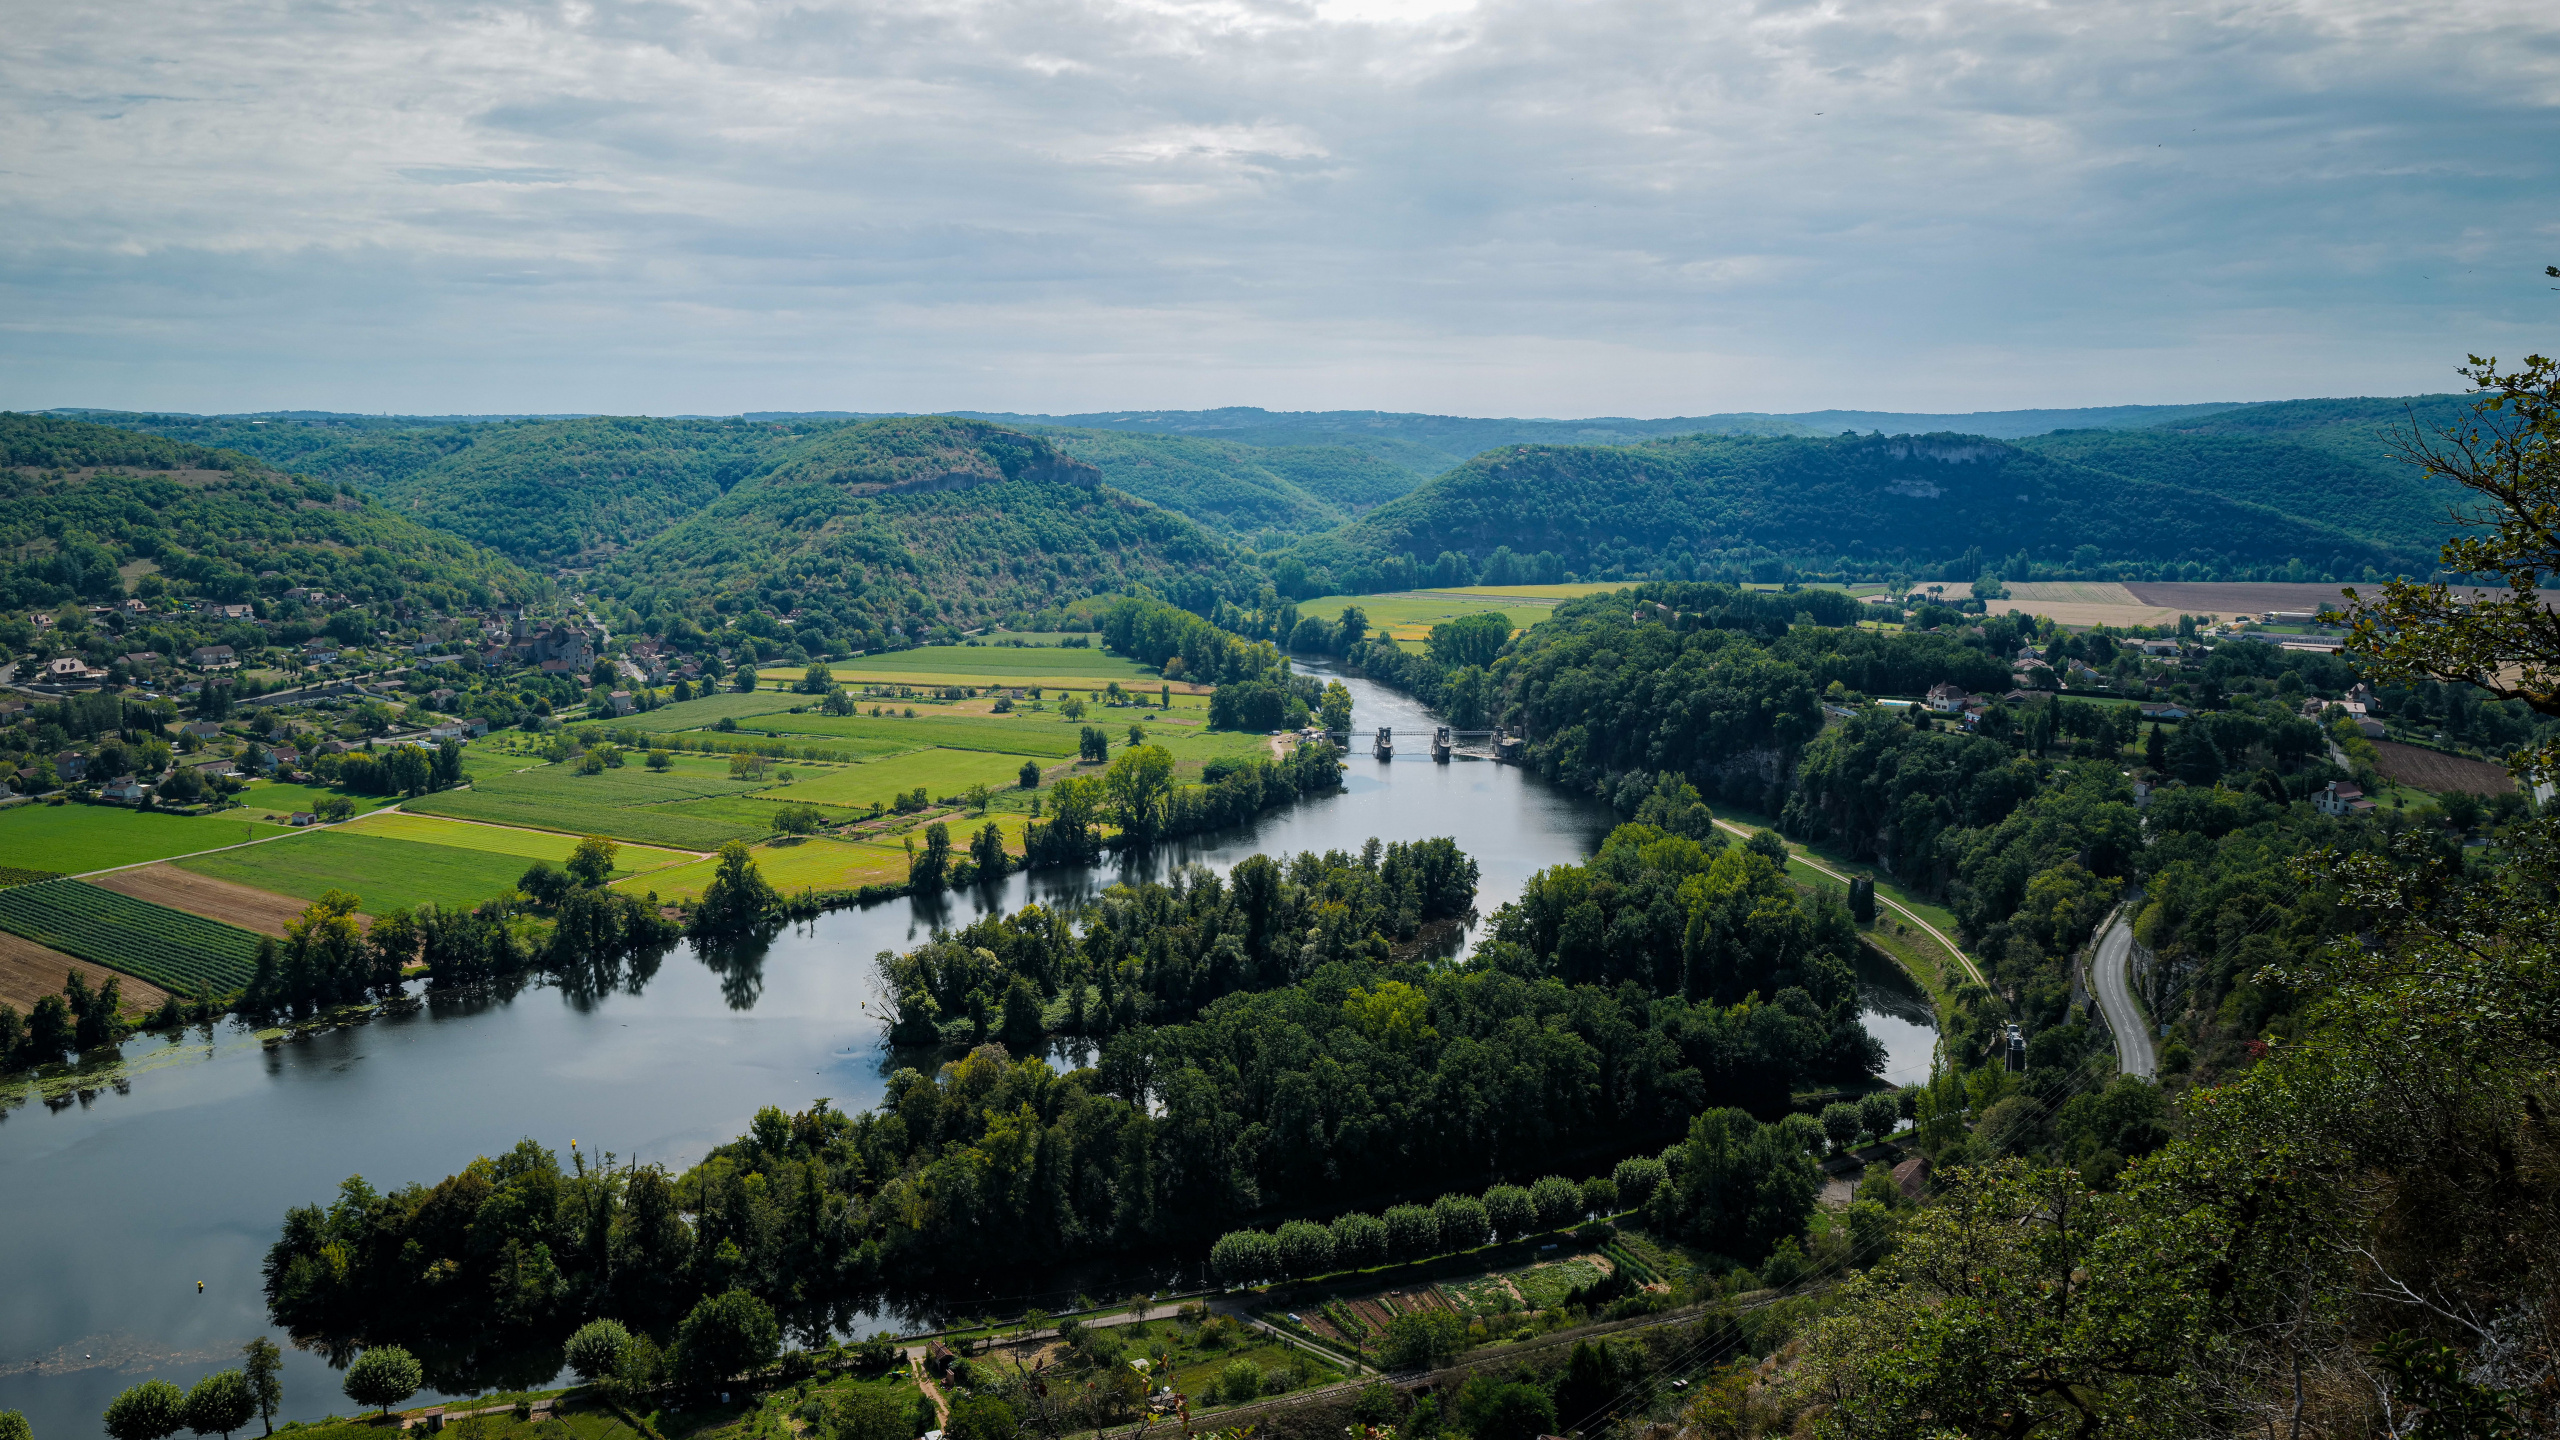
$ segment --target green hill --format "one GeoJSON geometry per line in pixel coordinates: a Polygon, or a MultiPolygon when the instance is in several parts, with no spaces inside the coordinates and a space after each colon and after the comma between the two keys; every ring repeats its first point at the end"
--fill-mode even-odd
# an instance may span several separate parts
{"type": "Polygon", "coordinates": [[[532,595],[539,583],[504,559],[453,535],[425,527],[318,480],[299,480],[243,453],[53,416],[0,413],[0,609],[47,606],[78,598],[98,600],[128,593],[127,576],[154,571],[190,592],[232,602],[305,584],[366,601],[402,600],[436,609],[532,595]]]}
{"type": "Polygon", "coordinates": [[[1187,516],[1216,531],[1241,536],[1307,534],[1326,529],[1419,486],[1423,474],[1348,446],[1300,445],[1273,447],[1189,436],[1044,428],[1036,429],[1074,457],[1099,468],[1106,484],[1187,516]]]}
{"type": "Polygon", "coordinates": [[[708,601],[723,613],[802,612],[798,635],[828,634],[846,646],[869,648],[890,628],[971,627],[1139,583],[1204,604],[1212,586],[1244,590],[1246,580],[1223,543],[1184,516],[1106,488],[1099,472],[1043,438],[972,420],[923,416],[829,427],[784,449],[707,506],[599,569],[591,583],[647,616],[663,606],[691,610],[708,601]]]}
{"type": "Polygon", "coordinates": [[[1781,555],[1861,567],[1938,565],[1975,551],[1993,561],[2020,550],[2058,561],[2086,544],[2108,559],[2282,561],[2294,557],[2339,573],[2422,566],[2432,557],[2403,543],[2383,543],[2311,516],[2331,513],[2319,496],[2299,496],[2293,510],[2087,466],[1982,436],[1944,435],[1820,439],[1696,436],[1627,447],[1514,446],[1488,453],[1338,531],[1300,543],[1293,554],[1302,564],[1349,586],[1362,569],[1410,555],[1426,568],[1445,550],[1481,561],[1501,546],[1521,556],[1551,551],[1578,574],[1657,569],[1676,574],[1781,555]]]}
{"type": "Polygon", "coordinates": [[[2062,432],[2019,442],[2023,450],[2127,479],[2154,482],[2300,514],[2319,514],[2347,534],[2414,556],[2431,551],[2448,529],[2450,509],[2465,493],[2390,457],[2381,447],[2342,437],[2323,437],[2329,444],[2290,435],[2138,430],[2062,432]]]}

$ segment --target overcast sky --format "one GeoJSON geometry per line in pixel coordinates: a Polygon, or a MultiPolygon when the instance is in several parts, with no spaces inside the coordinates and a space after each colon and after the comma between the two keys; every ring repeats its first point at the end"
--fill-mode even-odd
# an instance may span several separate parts
{"type": "Polygon", "coordinates": [[[1408,0],[812,3],[694,0],[543,4],[125,0],[13,7],[0,61],[0,407],[706,413],[759,409],[1371,408],[1490,415],[1664,415],[1841,407],[1939,411],[2449,390],[2464,353],[2552,349],[2560,300],[2540,271],[2560,250],[2560,9],[2546,0],[1703,3],[1408,0]]]}

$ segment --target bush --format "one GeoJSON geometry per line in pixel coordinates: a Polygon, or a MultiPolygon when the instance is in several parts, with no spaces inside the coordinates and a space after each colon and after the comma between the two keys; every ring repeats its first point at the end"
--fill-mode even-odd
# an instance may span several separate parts
{"type": "Polygon", "coordinates": [[[1018,1426],[1014,1412],[1006,1403],[992,1396],[969,1395],[952,1404],[945,1440],[1014,1440],[1018,1426]]]}
{"type": "Polygon", "coordinates": [[[391,1405],[405,1400],[416,1393],[423,1381],[422,1366],[407,1350],[397,1346],[381,1346],[364,1352],[349,1365],[343,1383],[344,1393],[357,1404],[378,1407],[385,1415],[391,1405]]]}
{"type": "Polygon", "coordinates": [[[631,1341],[630,1332],[616,1320],[600,1319],[589,1322],[573,1333],[564,1346],[564,1358],[571,1369],[584,1381],[591,1383],[615,1373],[631,1341]]]}
{"type": "Polygon", "coordinates": [[[887,1389],[875,1386],[860,1386],[841,1393],[832,1400],[828,1440],[910,1440],[910,1417],[887,1389]]]}
{"type": "Polygon", "coordinates": [[[1239,1359],[1230,1362],[1220,1373],[1216,1385],[1218,1396],[1226,1404],[1242,1403],[1257,1398],[1261,1390],[1261,1372],[1251,1361],[1239,1359]]]}
{"type": "Polygon", "coordinates": [[[707,1297],[697,1304],[678,1328],[675,1344],[677,1377],[695,1389],[711,1389],[734,1375],[771,1363],[780,1349],[780,1327],[771,1309],[763,1300],[736,1288],[723,1294],[707,1297]]]}
{"type": "Polygon", "coordinates": [[[1553,1430],[1557,1421],[1552,1399],[1543,1388],[1524,1382],[1499,1382],[1485,1376],[1469,1380],[1456,1397],[1461,1420],[1476,1440],[1532,1440],[1553,1430]]]}

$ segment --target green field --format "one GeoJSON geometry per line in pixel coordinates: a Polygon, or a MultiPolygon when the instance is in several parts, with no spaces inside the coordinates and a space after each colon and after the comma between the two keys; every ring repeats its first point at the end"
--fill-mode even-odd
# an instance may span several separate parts
{"type": "MultiPolygon", "coordinates": [[[[821,891],[857,889],[866,884],[904,882],[910,862],[903,845],[844,841],[823,837],[790,840],[757,847],[754,855],[765,880],[786,895],[805,889],[821,891]]],[[[717,869],[717,860],[705,860],[616,882],[615,888],[633,894],[657,893],[664,902],[699,897],[717,869]]]]}
{"type": "MultiPolygon", "coordinates": [[[[1161,681],[1156,671],[1100,648],[1098,637],[1094,648],[929,646],[828,663],[838,682],[849,687],[886,680],[903,681],[909,675],[948,676],[958,684],[1030,684],[1044,677],[1072,678],[1079,683],[1161,681]]],[[[769,680],[798,681],[806,670],[802,668],[765,668],[761,673],[769,680]]]]}
{"type": "Polygon", "coordinates": [[[248,931],[70,879],[0,889],[0,928],[73,956],[134,975],[173,992],[192,994],[202,983],[220,992],[235,990],[250,980],[260,937],[248,931]]]}
{"type": "Polygon", "coordinates": [[[30,804],[0,812],[0,866],[46,870],[74,874],[138,864],[285,833],[285,828],[244,818],[175,816],[106,806],[30,804]]]}
{"type": "MultiPolygon", "coordinates": [[[[295,812],[314,812],[322,798],[345,793],[326,787],[264,781],[252,782],[236,798],[248,816],[288,818],[295,812]]],[[[355,805],[359,814],[395,803],[398,796],[373,797],[346,795],[355,805]]]]}
{"type": "MultiPolygon", "coordinates": [[[[771,714],[741,723],[741,730],[784,735],[840,738],[895,748],[891,752],[932,748],[960,749],[1062,758],[1076,755],[1080,725],[1099,723],[1090,711],[1084,722],[1064,722],[1049,717],[1055,712],[1006,718],[938,715],[928,711],[915,718],[771,714]]],[[[1114,715],[1137,712],[1110,711],[1114,715]]]]}
{"type": "Polygon", "coordinates": [[[960,794],[974,782],[1001,790],[1017,785],[1021,759],[975,751],[933,749],[847,769],[800,773],[791,784],[766,791],[761,798],[860,809],[873,803],[890,804],[898,795],[923,785],[929,798],[960,794]]]}
{"type": "Polygon", "coordinates": [[[771,782],[730,780],[726,760],[698,760],[680,757],[673,770],[655,773],[636,761],[589,777],[567,763],[488,777],[466,790],[448,791],[411,801],[406,808],[415,812],[577,834],[595,833],[649,845],[708,851],[733,838],[752,839],[763,832],[735,824],[684,815],[671,808],[674,801],[747,793],[771,782]]]}
{"type": "MultiPolygon", "coordinates": [[[[397,811],[366,817],[338,828],[335,833],[367,835],[523,858],[564,862],[575,848],[577,838],[557,833],[480,824],[397,811]]],[[[692,855],[625,844],[617,857],[623,869],[637,871],[692,860],[692,855]]]]}
{"type": "Polygon", "coordinates": [[[315,900],[332,888],[356,894],[366,914],[430,904],[466,909],[510,890],[531,862],[523,858],[332,829],[308,833],[254,847],[199,856],[176,862],[181,869],[305,900],[315,900]]]}
{"type": "Polygon", "coordinates": [[[635,724],[646,730],[667,732],[709,727],[722,718],[744,718],[788,709],[792,706],[811,703],[813,697],[769,691],[750,693],[724,693],[662,706],[642,713],[620,718],[619,724],[635,724]]]}
{"type": "MultiPolygon", "coordinates": [[[[1400,641],[1419,641],[1435,623],[1496,610],[1506,615],[1516,631],[1550,618],[1553,602],[1523,598],[1520,590],[1502,590],[1500,600],[1490,596],[1481,601],[1463,597],[1465,592],[1401,593],[1359,596],[1328,596],[1300,603],[1299,613],[1333,623],[1347,606],[1358,606],[1368,618],[1372,631],[1386,631],[1400,641]]],[[[1549,589],[1583,589],[1591,587],[1525,587],[1533,592],[1549,589]]]]}

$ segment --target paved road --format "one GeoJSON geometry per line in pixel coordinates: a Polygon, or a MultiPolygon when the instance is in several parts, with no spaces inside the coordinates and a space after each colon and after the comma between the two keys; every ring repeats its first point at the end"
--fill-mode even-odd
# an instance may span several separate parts
{"type": "MultiPolygon", "coordinates": [[[[1875,897],[1877,903],[1891,910],[1933,938],[1953,956],[1977,985],[1989,988],[1987,980],[1969,956],[1947,935],[1908,907],[1879,891],[1875,897]]],[[[1846,884],[1850,878],[1803,851],[1791,849],[1792,857],[1823,875],[1846,884]]],[[[1753,832],[1744,827],[1719,819],[1712,823],[1738,837],[1747,839],[1753,832]]]]}
{"type": "Polygon", "coordinates": [[[2130,988],[2130,965],[2134,934],[2129,917],[2120,915],[2098,944],[2092,963],[2092,985],[2109,1029],[2115,1037],[2121,1072],[2144,1079],[2156,1078],[2156,1060],[2152,1034],[2135,1003],[2130,988]]]}

